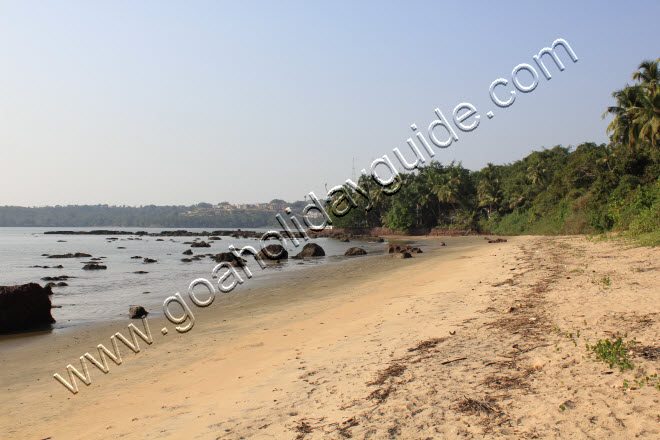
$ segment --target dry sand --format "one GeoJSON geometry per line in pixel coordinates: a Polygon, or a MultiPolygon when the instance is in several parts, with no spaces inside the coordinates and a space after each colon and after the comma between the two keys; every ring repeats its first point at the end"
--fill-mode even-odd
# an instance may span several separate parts
{"type": "Polygon", "coordinates": [[[437,247],[438,239],[426,239],[426,253],[404,260],[378,256],[312,269],[281,278],[278,287],[260,287],[241,294],[223,296],[206,310],[195,309],[196,325],[189,333],[161,335],[162,321],[149,320],[154,342],[135,355],[122,346],[124,362],[105,375],[90,364],[91,383],[74,396],[52,378],[54,372],[65,373],[65,366],[100,343],[109,344],[109,336],[119,330],[125,332],[127,322],[93,326],[44,337],[29,336],[2,341],[0,439],[193,438],[335,439],[352,438],[392,439],[475,438],[660,438],[660,389],[621,386],[635,375],[586,358],[585,342],[626,334],[639,342],[631,357],[637,371],[652,375],[660,370],[660,293],[660,249],[630,248],[611,242],[591,242],[583,238],[514,237],[504,244],[488,244],[480,237],[445,238],[447,247],[437,247]]]}

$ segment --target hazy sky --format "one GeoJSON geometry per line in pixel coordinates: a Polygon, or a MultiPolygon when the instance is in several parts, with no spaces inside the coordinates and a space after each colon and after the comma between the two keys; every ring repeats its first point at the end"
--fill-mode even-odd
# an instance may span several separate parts
{"type": "Polygon", "coordinates": [[[602,113],[611,102],[611,92],[625,85],[641,60],[660,57],[659,1],[535,2],[397,2],[353,2],[87,1],[37,2],[21,0],[0,2],[0,205],[109,204],[188,204],[200,202],[258,202],[278,198],[299,200],[312,189],[318,193],[351,177],[353,157],[358,171],[375,158],[405,147],[412,123],[425,128],[433,119],[436,106],[448,116],[459,102],[473,103],[482,116],[480,126],[472,133],[458,133],[460,141],[435,156],[443,162],[458,160],[472,170],[487,164],[512,162],[536,148],[607,141],[602,113]],[[562,54],[567,69],[553,72],[550,82],[542,78],[534,93],[518,94],[516,102],[506,110],[494,107],[487,93],[492,80],[509,77],[517,63],[533,63],[532,56],[558,38],[567,39],[580,59],[575,65],[562,54]],[[491,109],[496,115],[490,121],[484,114],[491,109]]]}

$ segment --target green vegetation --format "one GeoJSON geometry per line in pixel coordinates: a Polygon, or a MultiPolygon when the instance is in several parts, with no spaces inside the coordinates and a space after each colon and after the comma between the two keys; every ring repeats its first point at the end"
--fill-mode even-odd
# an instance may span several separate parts
{"type": "Polygon", "coordinates": [[[634,339],[626,342],[625,343],[621,337],[617,337],[614,341],[610,339],[603,339],[599,341],[594,345],[586,344],[586,349],[588,353],[588,357],[594,356],[596,360],[602,361],[608,364],[611,369],[616,365],[619,369],[622,372],[628,369],[632,370],[635,368],[630,359],[629,351],[636,345],[636,341],[634,339]]]}
{"type": "Polygon", "coordinates": [[[495,234],[548,234],[601,233],[611,231],[624,231],[644,244],[660,244],[660,94],[658,62],[644,61],[632,76],[636,84],[612,93],[617,104],[608,108],[603,117],[614,116],[608,127],[610,144],[583,143],[574,148],[556,147],[533,152],[521,160],[505,165],[489,164],[481,170],[472,172],[453,162],[447,165],[434,162],[411,173],[400,174],[400,180],[385,190],[363,175],[358,184],[367,189],[370,200],[348,189],[360,209],[352,209],[343,217],[334,216],[334,225],[341,227],[371,227],[384,226],[397,230],[409,230],[417,227],[430,228],[436,227],[469,228],[495,234]]]}
{"type": "MultiPolygon", "coordinates": [[[[591,345],[585,337],[586,358],[601,362],[608,364],[609,368],[617,367],[621,373],[627,370],[637,370],[632,380],[636,388],[641,388],[645,386],[649,386],[660,391],[660,378],[657,373],[649,375],[645,372],[644,368],[637,368],[632,361],[634,349],[638,344],[635,338],[626,341],[620,335],[614,339],[601,339],[595,345],[591,345]]],[[[581,330],[577,329],[576,333],[566,331],[562,333],[561,329],[554,325],[550,332],[569,339],[577,347],[577,341],[581,336],[581,330]]],[[[627,378],[623,380],[623,388],[630,388],[630,382],[627,378]]],[[[557,343],[555,345],[555,351],[561,351],[557,343]]],[[[584,324],[588,325],[585,319],[584,324]]]]}

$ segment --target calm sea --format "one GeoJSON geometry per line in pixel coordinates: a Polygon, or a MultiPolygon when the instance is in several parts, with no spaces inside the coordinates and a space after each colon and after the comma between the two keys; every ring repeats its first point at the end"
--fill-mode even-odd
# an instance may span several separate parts
{"type": "MultiPolygon", "coordinates": [[[[177,292],[185,293],[191,281],[197,278],[211,279],[211,272],[217,263],[208,257],[185,264],[181,259],[191,257],[181,254],[190,248],[194,255],[227,252],[230,244],[240,248],[249,244],[259,250],[259,240],[252,239],[224,237],[207,248],[192,248],[183,242],[193,241],[196,237],[152,237],[116,236],[117,240],[107,241],[108,236],[72,235],[43,235],[47,230],[78,230],[103,229],[157,232],[176,229],[158,228],[61,228],[0,228],[0,285],[12,285],[36,282],[44,285],[49,281],[41,281],[43,277],[66,275],[74,277],[66,281],[69,287],[53,287],[52,303],[62,308],[54,308],[51,313],[56,320],[55,329],[128,317],[129,305],[142,305],[152,314],[161,315],[163,299],[177,292]],[[77,252],[87,253],[95,257],[106,257],[99,263],[107,266],[107,270],[86,271],[81,269],[91,258],[65,259],[51,259],[41,254],[64,254],[77,252]],[[131,259],[132,256],[148,257],[159,261],[151,264],[144,263],[142,259],[131,259]],[[63,265],[62,269],[35,268],[41,266],[63,265]],[[144,270],[148,274],[136,274],[144,270]]],[[[358,246],[364,248],[371,256],[384,253],[386,244],[352,240],[349,244],[327,239],[311,240],[324,248],[326,256],[300,262],[292,259],[262,270],[255,264],[250,264],[254,277],[245,284],[267,282],[270,275],[282,271],[303,270],[311,266],[342,261],[346,259],[343,255],[348,247],[358,246]]],[[[299,251],[289,243],[289,252],[292,256],[299,251]]],[[[242,229],[264,232],[267,229],[242,229]]],[[[204,231],[188,227],[188,231],[204,231]]]]}

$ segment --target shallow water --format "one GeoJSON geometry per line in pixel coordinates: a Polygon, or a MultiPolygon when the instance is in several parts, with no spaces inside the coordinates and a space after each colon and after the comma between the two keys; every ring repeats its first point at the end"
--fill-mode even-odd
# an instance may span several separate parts
{"type": "MultiPolygon", "coordinates": [[[[248,244],[259,250],[259,241],[255,239],[225,237],[212,243],[210,248],[192,248],[183,242],[193,241],[196,237],[155,237],[117,236],[118,240],[108,241],[108,236],[84,235],[43,235],[47,230],[87,230],[100,228],[0,228],[0,285],[12,285],[37,282],[44,286],[48,281],[42,281],[41,277],[67,275],[75,278],[67,280],[69,287],[53,287],[52,304],[62,308],[54,308],[51,313],[56,320],[55,329],[128,317],[129,305],[141,305],[155,315],[161,314],[163,299],[177,292],[186,292],[191,281],[198,278],[211,279],[211,271],[217,264],[208,257],[186,264],[180,260],[191,256],[181,254],[190,248],[195,255],[227,252],[230,244],[240,249],[248,244]],[[81,269],[91,258],[51,259],[41,254],[64,254],[78,252],[86,253],[96,257],[106,257],[97,263],[107,265],[107,270],[86,271],[81,269]],[[31,266],[54,266],[62,264],[62,269],[35,268],[31,266]],[[145,257],[156,259],[157,263],[143,263],[145,257]],[[149,274],[136,274],[144,270],[149,274]],[[142,259],[130,259],[140,255],[142,259]]],[[[248,263],[254,277],[245,284],[257,285],[267,281],[274,273],[300,270],[313,266],[345,261],[344,252],[350,247],[358,246],[364,248],[371,256],[385,253],[386,244],[355,240],[345,243],[321,237],[312,241],[323,247],[327,256],[304,260],[285,260],[262,271],[255,262],[248,263]]],[[[156,232],[179,229],[175,228],[130,228],[108,227],[103,229],[156,232]]],[[[288,242],[289,255],[294,255],[299,250],[288,242]]],[[[199,232],[210,229],[189,228],[186,230],[199,232]]],[[[268,229],[242,229],[266,232],[268,229]]]]}

